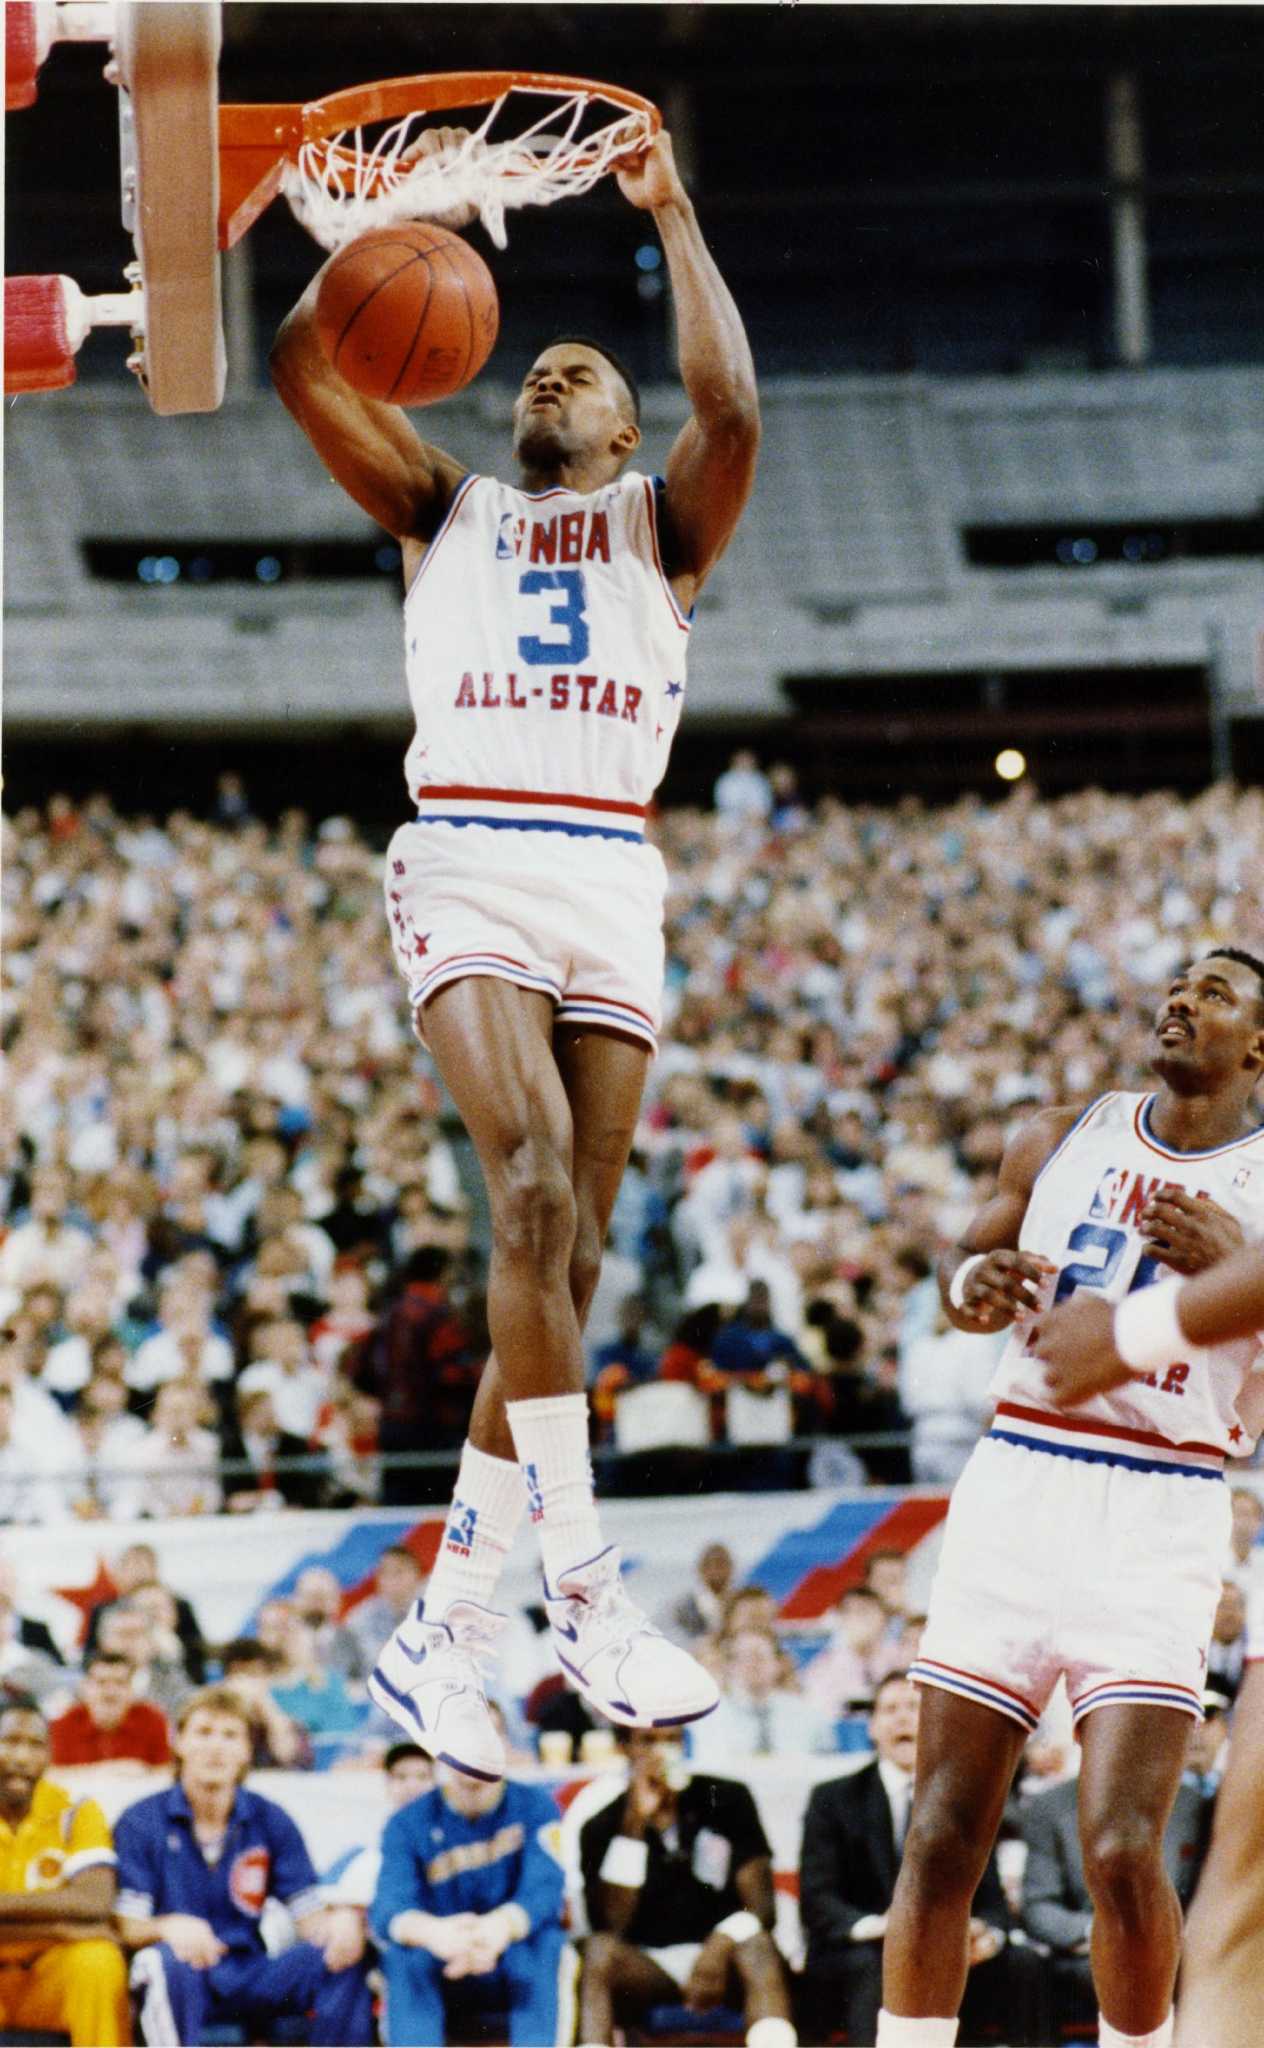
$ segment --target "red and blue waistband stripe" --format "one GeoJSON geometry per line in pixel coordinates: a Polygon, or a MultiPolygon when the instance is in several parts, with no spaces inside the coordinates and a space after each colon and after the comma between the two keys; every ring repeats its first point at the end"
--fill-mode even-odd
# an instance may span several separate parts
{"type": "Polygon", "coordinates": [[[998,1403],[989,1437],[1021,1447],[1078,1461],[1110,1464],[1145,1473],[1151,1472],[1216,1480],[1223,1478],[1224,1452],[1217,1446],[1198,1442],[1174,1443],[1158,1434],[1098,1420],[1039,1410],[1003,1400],[998,1403]]]}
{"type": "Polygon", "coordinates": [[[1004,1684],[980,1675],[949,1666],[931,1658],[919,1656],[909,1668],[910,1680],[973,1699],[1008,1717],[1029,1732],[1034,1731],[1040,1719],[1038,1710],[1028,1701],[1004,1684]]]}

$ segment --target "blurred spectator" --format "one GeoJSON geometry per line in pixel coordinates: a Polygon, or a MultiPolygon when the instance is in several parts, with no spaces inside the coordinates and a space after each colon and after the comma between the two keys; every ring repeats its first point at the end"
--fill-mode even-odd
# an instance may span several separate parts
{"type": "Polygon", "coordinates": [[[689,1730],[690,1757],[695,1764],[714,1769],[730,1758],[773,1755],[783,1756],[827,1753],[835,1749],[833,1717],[828,1717],[805,1696],[785,1684],[781,1651],[771,1630],[745,1627],[728,1633],[720,1667],[721,1698],[714,1711],[689,1730]]]}
{"type": "Polygon", "coordinates": [[[310,1737],[317,1766],[327,1765],[355,1745],[347,1739],[358,1736],[367,1721],[367,1707],[350,1697],[341,1671],[323,1667],[316,1652],[315,1633],[289,1600],[271,1600],[260,1614],[260,1640],[279,1653],[283,1662],[270,1681],[269,1690],[274,1703],[310,1737]]]}
{"type": "MultiPolygon", "coordinates": [[[[85,1640],[85,1651],[96,1646],[100,1623],[116,1599],[125,1599],[142,1588],[162,1584],[156,1551],[150,1543],[141,1542],[127,1545],[110,1564],[108,1576],[114,1588],[114,1593],[91,1610],[85,1640]]],[[[168,1589],[175,1611],[175,1631],[179,1639],[180,1655],[189,1678],[195,1686],[201,1684],[205,1675],[205,1645],[194,1609],[188,1599],[168,1589]]]]}
{"type": "Polygon", "coordinates": [[[340,1254],[334,1259],[327,1290],[327,1306],[308,1331],[312,1359],[327,1387],[342,1366],[347,1348],[371,1331],[375,1320],[370,1308],[368,1276],[361,1261],[349,1254],[340,1254]]]}
{"type": "MultiPolygon", "coordinates": [[[[876,1759],[856,1772],[814,1786],[804,1820],[800,1876],[800,1905],[807,1946],[803,1985],[810,2039],[824,2039],[841,2023],[852,2041],[873,2042],[881,1999],[882,1948],[908,1824],[917,1747],[918,1692],[901,1671],[884,1679],[873,1702],[869,1725],[876,1759]]],[[[1009,1941],[1010,1916],[993,1856],[976,1892],[970,1925],[970,1965],[958,2037],[964,2044],[993,2039],[997,2030],[1013,2044],[1040,2042],[1039,1958],[1009,1941]]]]}
{"type": "Polygon", "coordinates": [[[891,1547],[882,1547],[869,1552],[864,1559],[864,1585],[882,1601],[887,1615],[887,1635],[893,1639],[897,1636],[909,1611],[907,1586],[908,1568],[907,1552],[891,1547]]]}
{"type": "Polygon", "coordinates": [[[44,1776],[50,1758],[46,1719],[31,1697],[18,1695],[0,1703],[0,1985],[0,2026],[18,2041],[41,2029],[67,2033],[73,2048],[119,2048],[131,2038],[125,1966],[115,1935],[116,1859],[104,1813],[91,1798],[74,1798],[44,1776]],[[33,1893],[40,1895],[39,1918],[30,1911],[33,1893]]]}
{"type": "Polygon", "coordinates": [[[374,1575],[374,1591],[370,1598],[348,1612],[347,1625],[360,1641],[367,1666],[371,1668],[383,1643],[421,1596],[424,1576],[420,1565],[413,1553],[402,1545],[390,1545],[384,1549],[374,1575]]]}
{"type": "Polygon", "coordinates": [[[759,767],[756,754],[748,749],[741,749],[734,753],[726,770],[718,777],[713,790],[713,804],[718,817],[731,826],[758,825],[768,819],[773,807],[773,791],[768,778],[759,767]]]}
{"type": "Polygon", "coordinates": [[[325,1907],[301,1832],[281,1807],[244,1787],[252,1756],[249,1711],[228,1687],[211,1687],[191,1696],[176,1725],[177,1779],[173,1787],[130,1805],[118,1823],[119,1922],[125,1944],[137,1952],[130,1975],[140,1999],[141,2036],[171,2044],[197,2044],[206,2025],[237,2020],[244,2009],[264,2030],[279,2013],[311,2014],[309,2040],[353,2048],[373,2040],[371,1999],[362,1963],[364,1933],[353,1911],[325,1907]],[[259,1928],[263,1907],[270,1896],[290,1908],[298,1940],[278,1956],[268,1955],[259,1928]],[[205,1844],[219,1845],[208,1860],[205,1844]]]}
{"type": "MultiPolygon", "coordinates": [[[[361,1391],[373,1395],[380,1405],[379,1443],[383,1455],[442,1450],[457,1451],[466,1437],[482,1362],[471,1353],[468,1334],[444,1284],[450,1256],[441,1248],[432,1246],[413,1252],[404,1269],[402,1290],[360,1345],[351,1376],[361,1391]]],[[[447,1478],[415,1469],[385,1471],[381,1496],[386,1504],[422,1500],[437,1489],[446,1498],[447,1478]]]]}
{"type": "Polygon", "coordinates": [[[282,1654],[251,1637],[230,1640],[219,1653],[223,1681],[244,1699],[252,1712],[252,1768],[311,1769],[314,1758],[313,1746],[307,1732],[275,1703],[270,1688],[283,1668],[282,1654]]]}
{"type": "Polygon", "coordinates": [[[15,1398],[11,1386],[0,1379],[0,1523],[15,1524],[59,1522],[70,1514],[64,1481],[65,1466],[56,1444],[49,1446],[40,1438],[22,1437],[15,1420],[15,1398]]]}
{"type": "Polygon", "coordinates": [[[16,1578],[12,1565],[5,1559],[0,1564],[0,1693],[31,1695],[42,1705],[62,1692],[67,1677],[63,1661],[46,1624],[18,1614],[16,1607],[16,1578]]]}
{"type": "Polygon", "coordinates": [[[219,1440],[201,1421],[205,1406],[198,1386],[186,1380],[171,1379],[159,1388],[145,1440],[136,1448],[135,1467],[142,1479],[146,1509],[152,1517],[216,1514],[223,1503],[219,1475],[219,1440]]]}
{"type": "Polygon", "coordinates": [[[71,1181],[67,1174],[57,1167],[40,1165],[32,1173],[28,1215],[11,1229],[0,1248],[0,1286],[24,1292],[41,1281],[67,1293],[81,1277],[91,1249],[91,1237],[79,1222],[71,1220],[71,1181]]]}
{"type": "Polygon", "coordinates": [[[247,1388],[244,1375],[237,1387],[235,1398],[236,1425],[226,1426],[221,1441],[223,1455],[236,1469],[225,1478],[230,1489],[224,1502],[229,1512],[238,1513],[281,1507],[313,1508],[324,1504],[324,1470],[284,1469],[293,1460],[313,1461],[313,1449],[307,1438],[278,1428],[274,1396],[263,1383],[247,1388]]]}
{"type": "Polygon", "coordinates": [[[992,1413],[989,1390],[1008,1331],[989,1336],[956,1330],[941,1313],[932,1332],[910,1343],[900,1356],[899,1389],[901,1407],[912,1422],[912,1475],[917,1484],[953,1487],[992,1413]]]}
{"type": "Polygon", "coordinates": [[[711,1360],[716,1369],[727,1374],[764,1375],[772,1367],[779,1365],[804,1373],[809,1371],[808,1362],[790,1333],[774,1326],[769,1288],[765,1281],[756,1279],[751,1282],[744,1302],[733,1317],[718,1332],[711,1351],[711,1360]]]}
{"type": "Polygon", "coordinates": [[[63,1766],[130,1763],[140,1769],[156,1768],[170,1762],[171,1750],[166,1716],[150,1701],[135,1698],[132,1687],[132,1664],[123,1655],[98,1651],[86,1660],[78,1700],[48,1725],[52,1763],[63,1766]]]}
{"type": "Polygon", "coordinates": [[[38,1655],[57,1665],[65,1664],[62,1654],[47,1624],[42,1620],[20,1612],[17,1573],[10,1560],[0,1557],[0,1657],[8,1644],[38,1655]]]}
{"type": "Polygon", "coordinates": [[[609,1422],[617,1395],[628,1386],[653,1379],[658,1374],[658,1355],[643,1342],[650,1307],[643,1294],[632,1293],[624,1296],[619,1304],[616,1335],[591,1349],[592,1369],[591,1388],[594,1412],[609,1422]]]}
{"type": "Polygon", "coordinates": [[[228,1381],[233,1375],[233,1355],[228,1339],[214,1324],[214,1298],[204,1283],[202,1270],[189,1263],[174,1266],[164,1276],[161,1288],[158,1328],[139,1345],[126,1368],[127,1385],[143,1395],[176,1380],[205,1384],[228,1381]]]}
{"type": "Polygon", "coordinates": [[[1211,1640],[1207,1651],[1206,1674],[1207,1685],[1234,1699],[1241,1684],[1245,1659],[1246,1621],[1247,1606],[1245,1592],[1237,1580],[1225,1578],[1213,1623],[1211,1640]]]}
{"type": "Polygon", "coordinates": [[[660,1626],[672,1639],[689,1646],[718,1630],[726,1597],[732,1589],[734,1563],[731,1552],[724,1543],[709,1543],[698,1556],[693,1579],[685,1594],[666,1608],[658,1618],[660,1626]]]}
{"type": "Polygon", "coordinates": [[[584,1822],[578,1833],[584,1909],[592,1932],[584,1947],[579,2032],[584,2043],[612,2043],[616,2018],[632,2022],[651,2006],[683,2002],[699,2013],[732,2000],[743,2008],[747,2032],[763,2022],[760,2039],[773,2048],[791,2048],[795,2040],[785,1970],[772,1938],[775,1910],[771,1852],[752,1797],[745,1784],[725,1776],[696,1775],[681,1763],[676,1737],[664,1731],[619,1730],[617,1738],[628,1756],[628,1787],[584,1822]]]}
{"type": "Polygon", "coordinates": [[[837,1602],[831,1615],[831,1640],[803,1670],[803,1692],[821,1711],[833,1720],[872,1704],[879,1685],[893,1668],[893,1647],[887,1637],[888,1612],[882,1598],[869,1586],[859,1585],[846,1589],[837,1602]]]}
{"type": "Polygon", "coordinates": [[[311,1630],[314,1651],[322,1666],[336,1671],[350,1684],[357,1685],[363,1681],[370,1667],[360,1637],[340,1620],[343,1590],[335,1574],[325,1566],[310,1566],[299,1572],[291,1597],[295,1610],[311,1630]]]}
{"type": "Polygon", "coordinates": [[[1225,1576],[1233,1579],[1246,1590],[1258,1560],[1256,1547],[1264,1536],[1264,1497],[1251,1488],[1239,1485],[1231,1488],[1232,1525],[1229,1563],[1225,1576]]]}
{"type": "Polygon", "coordinates": [[[144,1595],[138,1592],[112,1604],[102,1618],[97,1631],[97,1650],[123,1658],[131,1669],[133,1695],[151,1702],[171,1719],[192,1688],[174,1633],[153,1627],[139,1603],[144,1595]],[[156,1632],[166,1638],[161,1644],[155,1641],[156,1632]]]}
{"type": "Polygon", "coordinates": [[[101,1373],[90,1380],[79,1396],[73,1414],[72,1454],[67,1465],[66,1482],[68,1505],[75,1516],[83,1520],[127,1521],[138,1518],[145,1510],[145,1490],[137,1466],[138,1454],[148,1435],[144,1423],[126,1411],[126,1389],[122,1381],[101,1373]]]}
{"type": "Polygon", "coordinates": [[[394,2041],[435,2043],[480,2038],[487,2032],[525,2048],[547,2048],[561,2038],[561,1984],[563,1879],[557,1805],[544,1789],[507,1780],[484,1783],[439,1764],[434,1788],[395,1810],[382,1835],[381,1866],[370,1916],[386,1983],[385,2030],[394,2041]]]}
{"type": "Polygon", "coordinates": [[[251,1361],[237,1378],[237,1398],[260,1391],[270,1394],[276,1425],[286,1436],[308,1443],[327,1392],[327,1377],[313,1364],[306,1334],[300,1322],[287,1316],[261,1323],[252,1330],[249,1342],[251,1361]]]}

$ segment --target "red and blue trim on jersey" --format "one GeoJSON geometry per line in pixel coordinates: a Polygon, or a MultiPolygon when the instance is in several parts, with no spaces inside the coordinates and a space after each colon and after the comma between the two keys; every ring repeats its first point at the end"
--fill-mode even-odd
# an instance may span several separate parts
{"type": "Polygon", "coordinates": [[[1150,1150],[1169,1160],[1183,1162],[1215,1158],[1264,1138],[1264,1124],[1222,1145],[1203,1151],[1176,1151],[1166,1145],[1154,1133],[1152,1127],[1152,1112],[1156,1097],[1151,1093],[1139,1103],[1134,1114],[1134,1128],[1136,1136],[1150,1150]]]}
{"type": "Polygon", "coordinates": [[[1073,1723],[1076,1728],[1087,1715],[1102,1707],[1120,1705],[1164,1706],[1185,1713],[1200,1721],[1204,1718],[1200,1695],[1191,1688],[1171,1682],[1129,1678],[1121,1678],[1101,1682],[1079,1695],[1071,1702],[1073,1723]]]}
{"type": "Polygon", "coordinates": [[[421,824],[480,825],[497,830],[524,830],[560,833],[572,836],[643,843],[648,806],[621,799],[600,798],[577,793],[535,791],[463,785],[425,785],[413,791],[419,806],[416,821],[421,824]]]}
{"type": "Polygon", "coordinates": [[[1003,1400],[998,1403],[989,1437],[1012,1445],[1083,1462],[1113,1464],[1144,1473],[1153,1472],[1215,1480],[1223,1477],[1224,1452],[1214,1445],[1192,1442],[1176,1444],[1158,1434],[1103,1421],[1041,1410],[1003,1400]]]}
{"type": "Polygon", "coordinates": [[[1012,1689],[988,1677],[947,1665],[933,1658],[919,1656],[909,1668],[908,1677],[913,1682],[934,1687],[980,1703],[1009,1718],[1029,1733],[1034,1732],[1040,1719],[1039,1712],[1034,1705],[1012,1689]]]}

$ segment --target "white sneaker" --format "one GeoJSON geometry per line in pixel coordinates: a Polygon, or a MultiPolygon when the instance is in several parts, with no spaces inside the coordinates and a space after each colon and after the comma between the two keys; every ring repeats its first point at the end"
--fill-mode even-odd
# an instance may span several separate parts
{"type": "Polygon", "coordinates": [[[691,1722],[715,1710],[720,1696],[714,1679],[691,1655],[668,1640],[626,1594],[620,1577],[620,1551],[612,1545],[593,1558],[561,1574],[555,1594],[545,1584],[545,1599],[556,1655],[574,1687],[591,1706],[614,1723],[631,1727],[667,1727],[691,1722]]]}
{"type": "Polygon", "coordinates": [[[370,1696],[427,1753],[468,1776],[491,1782],[505,1777],[505,1746],[492,1718],[484,1688],[485,1667],[508,1617],[469,1600],[454,1601],[441,1620],[428,1621],[420,1599],[414,1612],[401,1622],[383,1647],[366,1684],[370,1696]]]}

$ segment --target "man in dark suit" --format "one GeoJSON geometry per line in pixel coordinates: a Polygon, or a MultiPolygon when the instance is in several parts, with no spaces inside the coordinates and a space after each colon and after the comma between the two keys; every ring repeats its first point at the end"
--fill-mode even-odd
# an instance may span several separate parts
{"type": "MultiPolygon", "coordinates": [[[[883,1940],[907,1828],[916,1756],[919,1692],[900,1671],[880,1681],[870,1716],[870,1735],[877,1758],[856,1772],[818,1784],[810,1796],[804,1823],[800,1876],[800,1907],[807,1948],[803,1984],[805,2005],[801,2030],[804,2040],[826,2040],[842,2026],[851,2044],[873,2044],[881,1998],[883,1940]]],[[[1002,2039],[1015,2044],[1043,2039],[1038,1958],[1009,1941],[1011,1919],[993,1857],[989,1861],[973,1903],[970,1931],[971,1966],[958,2039],[963,2045],[986,2038],[990,2027],[1003,2026],[1002,2039]]]]}
{"type": "MultiPolygon", "coordinates": [[[[1071,1778],[1037,1794],[1019,1808],[1019,1825],[1028,1850],[1022,1885],[1022,1924],[1027,1934],[1049,1950],[1054,2026],[1091,2026],[1098,2014],[1089,1958],[1092,1901],[1086,1882],[1077,1818],[1077,1782],[1071,1778]]],[[[1203,1695],[1204,1721],[1191,1732],[1189,1763],[1179,1787],[1163,1841],[1164,1862],[1183,1909],[1189,1906],[1209,1843],[1218,1773],[1215,1767],[1223,1741],[1228,1698],[1209,1691],[1203,1695]]]]}

